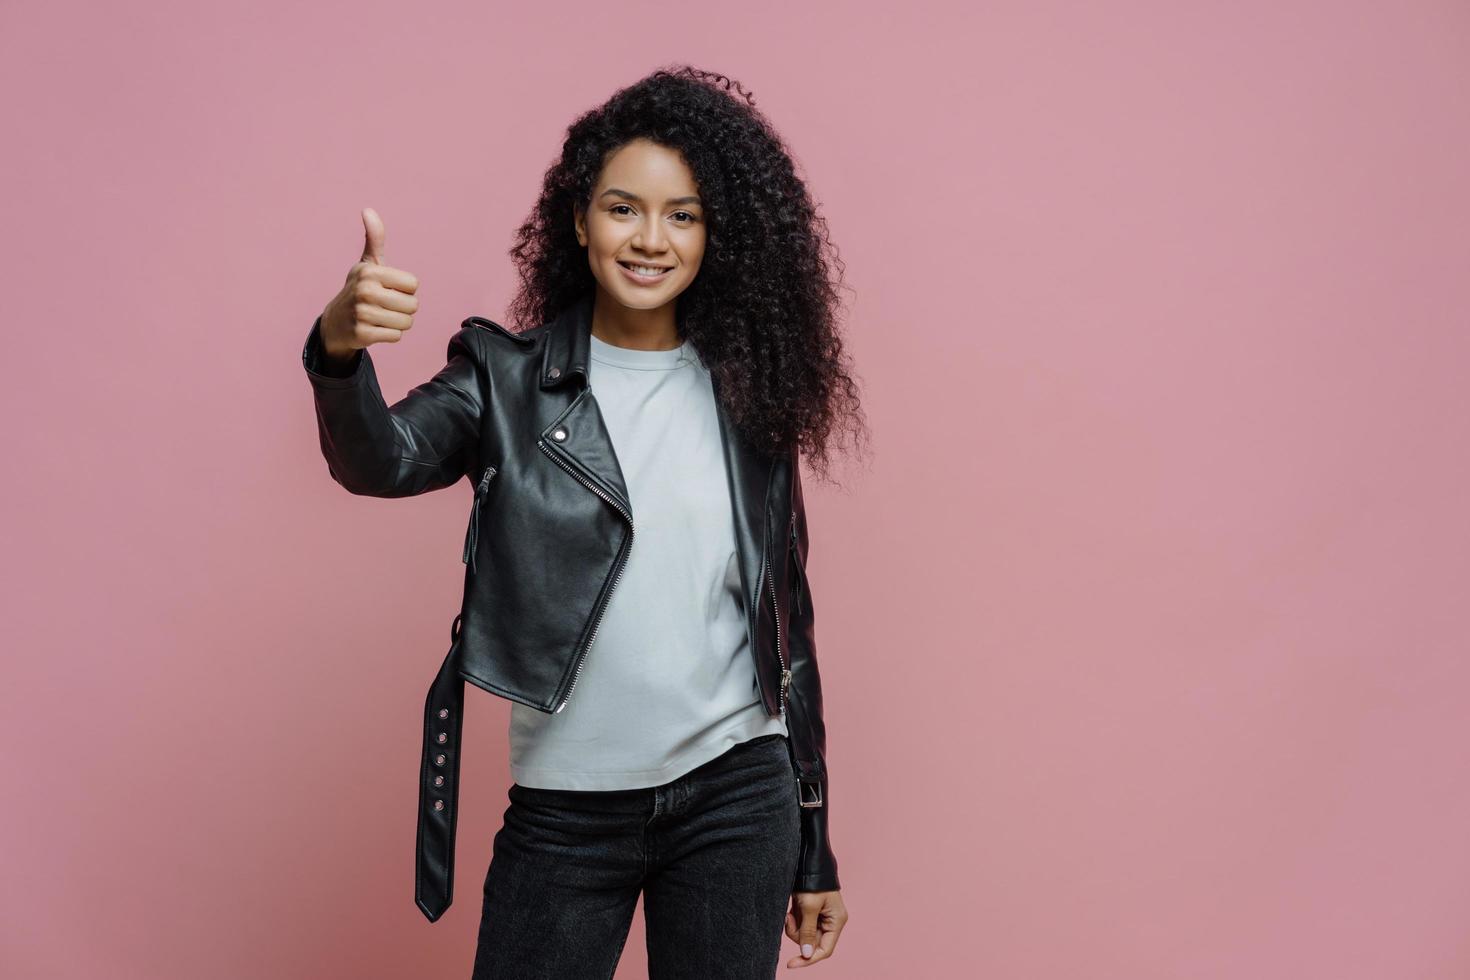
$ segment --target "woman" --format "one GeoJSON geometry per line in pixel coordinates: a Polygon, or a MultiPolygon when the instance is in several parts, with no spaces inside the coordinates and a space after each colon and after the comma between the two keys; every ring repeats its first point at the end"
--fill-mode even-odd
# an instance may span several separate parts
{"type": "Polygon", "coordinates": [[[390,407],[384,404],[366,347],[401,340],[417,309],[417,279],[383,263],[384,226],[368,208],[364,255],[312,328],[303,351],[330,475],[353,493],[397,497],[443,488],[468,475],[476,490],[465,541],[466,586],[449,653],[427,697],[420,795],[418,905],[433,922],[451,900],[463,680],[510,700],[511,788],[484,885],[475,977],[609,977],[617,965],[639,895],[644,897],[650,977],[774,977],[782,929],[802,950],[787,966],[808,966],[830,956],[847,918],[827,829],[827,779],[798,450],[824,468],[834,429],[864,430],[835,322],[836,284],[829,280],[825,228],[777,135],[736,82],[686,67],[655,72],[575,120],[512,251],[523,281],[511,311],[517,331],[471,316],[449,343],[445,368],[390,407]]]}

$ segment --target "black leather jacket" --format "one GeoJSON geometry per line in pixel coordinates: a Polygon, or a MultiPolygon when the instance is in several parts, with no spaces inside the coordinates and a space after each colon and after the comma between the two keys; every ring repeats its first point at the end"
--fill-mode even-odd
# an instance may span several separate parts
{"type": "MultiPolygon", "coordinates": [[[[391,406],[385,404],[368,350],[359,350],[341,370],[324,362],[316,320],[301,353],[313,389],[321,448],[332,478],[353,494],[395,498],[446,488],[468,475],[474,492],[464,545],[464,594],[445,664],[425,700],[424,763],[420,783],[418,905],[431,922],[442,914],[452,895],[453,849],[462,681],[542,711],[557,711],[573,697],[580,668],[631,546],[637,518],[587,377],[592,298],[590,292],[550,321],[517,334],[486,318],[469,316],[448,343],[445,367],[391,406]]],[[[759,689],[768,715],[786,714],[792,768],[801,801],[801,849],[793,891],[820,891],[840,888],[826,825],[829,808],[821,686],[816,657],[812,600],[805,572],[809,543],[796,455],[773,457],[755,452],[731,424],[716,398],[729,479],[745,611],[759,689]]]]}

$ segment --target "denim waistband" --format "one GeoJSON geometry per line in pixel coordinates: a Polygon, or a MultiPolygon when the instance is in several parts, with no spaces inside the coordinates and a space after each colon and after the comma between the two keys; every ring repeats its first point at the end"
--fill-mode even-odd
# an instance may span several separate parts
{"type": "Polygon", "coordinates": [[[733,767],[746,764],[746,757],[752,753],[769,754],[772,766],[784,774],[791,774],[786,736],[781,733],[768,733],[732,745],[717,756],[668,781],[654,786],[598,790],[584,790],[532,787],[513,782],[510,789],[516,796],[536,798],[549,801],[557,800],[595,802],[600,805],[615,805],[625,802],[629,809],[635,809],[643,805],[659,790],[680,782],[688,783],[712,778],[733,767]]]}

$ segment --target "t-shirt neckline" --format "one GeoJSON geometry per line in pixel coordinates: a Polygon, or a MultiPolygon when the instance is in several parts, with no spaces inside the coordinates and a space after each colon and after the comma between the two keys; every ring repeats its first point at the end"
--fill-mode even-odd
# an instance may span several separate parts
{"type": "Polygon", "coordinates": [[[687,336],[676,348],[664,350],[650,350],[626,348],[603,341],[594,334],[588,334],[591,344],[590,355],[593,360],[621,367],[646,370],[668,370],[694,360],[693,348],[687,336]]]}

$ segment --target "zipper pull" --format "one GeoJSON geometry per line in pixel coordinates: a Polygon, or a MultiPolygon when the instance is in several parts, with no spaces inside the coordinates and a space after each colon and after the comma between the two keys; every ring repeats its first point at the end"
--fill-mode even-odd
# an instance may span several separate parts
{"type": "Polygon", "coordinates": [[[477,539],[478,511],[478,493],[475,504],[472,508],[469,526],[465,539],[462,560],[465,564],[473,566],[474,560],[474,552],[477,539]]]}
{"type": "Polygon", "coordinates": [[[479,515],[483,496],[487,491],[490,480],[498,470],[492,465],[486,468],[475,490],[469,526],[465,539],[462,562],[470,566],[471,573],[476,570],[476,562],[475,550],[477,542],[479,515]]]}
{"type": "Polygon", "coordinates": [[[804,613],[803,598],[803,572],[800,564],[799,547],[799,538],[796,520],[796,513],[793,508],[792,514],[791,533],[790,537],[791,543],[790,551],[792,568],[795,578],[794,599],[793,603],[794,609],[797,613],[804,613]]]}
{"type": "Polygon", "coordinates": [[[790,687],[791,676],[791,670],[783,667],[781,679],[781,687],[783,691],[790,687]]]}

